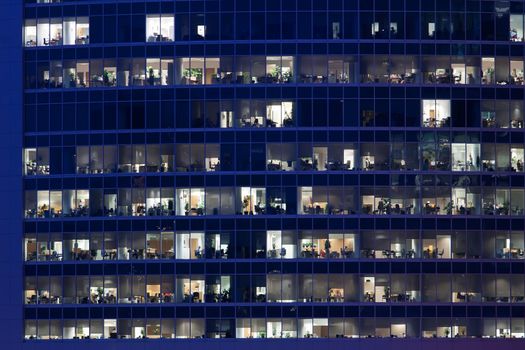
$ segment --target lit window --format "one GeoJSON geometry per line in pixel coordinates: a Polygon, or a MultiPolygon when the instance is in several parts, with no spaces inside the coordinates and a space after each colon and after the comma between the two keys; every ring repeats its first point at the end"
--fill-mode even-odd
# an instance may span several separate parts
{"type": "Polygon", "coordinates": [[[174,41],[174,15],[158,15],[148,15],[146,18],[146,42],[159,42],[174,41]]]}
{"type": "Polygon", "coordinates": [[[510,40],[515,42],[519,42],[523,41],[524,37],[524,16],[520,14],[511,14],[510,17],[510,32],[509,34],[510,40]]]}
{"type": "Polygon", "coordinates": [[[422,121],[424,127],[444,127],[450,124],[450,115],[451,105],[450,100],[422,100],[422,121]]]}
{"type": "Polygon", "coordinates": [[[204,25],[198,25],[197,28],[197,35],[203,38],[205,38],[206,34],[206,26],[204,25]]]}

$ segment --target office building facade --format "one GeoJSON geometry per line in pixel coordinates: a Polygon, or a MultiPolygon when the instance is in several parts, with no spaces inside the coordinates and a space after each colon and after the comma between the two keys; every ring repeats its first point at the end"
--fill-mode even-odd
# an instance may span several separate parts
{"type": "Polygon", "coordinates": [[[452,0],[301,0],[109,1],[27,0],[20,4],[5,2],[5,49],[15,53],[4,59],[11,80],[2,86],[5,128],[0,147],[7,160],[1,190],[11,199],[1,204],[7,254],[1,270],[10,280],[4,323],[12,329],[8,337],[13,349],[109,348],[113,349],[176,348],[266,348],[270,346],[302,348],[337,347],[424,349],[442,347],[501,349],[522,345],[525,334],[525,192],[524,71],[525,3],[521,1],[452,0]]]}

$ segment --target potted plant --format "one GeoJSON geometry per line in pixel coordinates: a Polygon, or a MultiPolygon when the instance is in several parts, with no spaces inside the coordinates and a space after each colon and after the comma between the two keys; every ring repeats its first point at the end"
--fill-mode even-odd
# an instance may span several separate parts
{"type": "Polygon", "coordinates": [[[271,76],[274,77],[278,77],[280,75],[281,71],[281,66],[277,65],[276,65],[270,73],[271,76]]]}
{"type": "Polygon", "coordinates": [[[288,83],[292,82],[292,73],[291,71],[287,71],[282,73],[283,79],[283,81],[288,83]]]}
{"type": "Polygon", "coordinates": [[[451,201],[450,202],[449,201],[445,207],[445,210],[447,215],[451,215],[452,213],[453,205],[451,201]]]}
{"type": "Polygon", "coordinates": [[[204,209],[205,209],[203,204],[201,203],[199,203],[197,207],[197,214],[200,215],[204,215],[204,209]]]}
{"type": "Polygon", "coordinates": [[[112,85],[112,73],[104,69],[102,79],[103,79],[103,83],[105,86],[109,86],[112,85]]]}
{"type": "Polygon", "coordinates": [[[157,338],[158,335],[160,335],[160,327],[156,326],[153,329],[153,336],[154,334],[157,338]]]}
{"type": "Polygon", "coordinates": [[[493,67],[489,67],[486,72],[487,74],[487,79],[486,83],[491,85],[494,79],[494,73],[495,71],[493,67]]]}
{"type": "Polygon", "coordinates": [[[102,287],[98,287],[97,290],[97,298],[96,302],[98,302],[98,300],[103,300],[104,295],[104,291],[102,287]]]}
{"type": "Polygon", "coordinates": [[[187,81],[190,81],[196,83],[202,83],[202,76],[203,74],[201,69],[195,68],[186,68],[183,74],[187,81]]]}

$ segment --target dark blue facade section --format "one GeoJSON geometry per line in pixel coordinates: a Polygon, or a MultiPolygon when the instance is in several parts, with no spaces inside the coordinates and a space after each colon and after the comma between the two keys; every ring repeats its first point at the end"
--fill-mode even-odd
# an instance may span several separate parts
{"type": "Polygon", "coordinates": [[[65,0],[0,0],[0,63],[5,71],[0,89],[0,237],[1,245],[0,272],[5,290],[0,301],[0,333],[7,349],[210,349],[343,349],[507,349],[525,344],[525,1],[504,0],[184,0],[153,1],[65,0]]]}
{"type": "MultiPolygon", "coordinates": [[[[162,341],[152,340],[136,341],[132,340],[122,341],[108,340],[102,345],[109,349],[120,350],[144,350],[153,347],[160,350],[167,350],[177,348],[196,350],[205,350],[211,347],[219,349],[243,350],[247,348],[257,350],[263,350],[269,347],[313,350],[321,347],[332,350],[346,348],[364,350],[372,350],[380,348],[386,348],[394,350],[416,350],[439,349],[443,348],[450,349],[500,350],[523,346],[523,340],[515,339],[509,339],[504,341],[491,339],[484,340],[480,339],[381,339],[295,339],[291,340],[271,339],[223,339],[219,340],[209,339],[183,340],[166,340],[162,341]]],[[[66,349],[72,346],[80,350],[91,350],[101,346],[100,342],[89,340],[85,342],[59,341],[48,344],[40,342],[28,345],[27,349],[39,350],[58,349],[66,349]]]]}
{"type": "Polygon", "coordinates": [[[21,349],[23,334],[23,300],[20,293],[20,288],[23,284],[22,254],[20,248],[20,240],[22,236],[22,217],[16,208],[22,205],[22,174],[19,155],[22,150],[23,129],[22,124],[23,77],[22,70],[22,48],[20,44],[20,29],[23,24],[22,16],[23,6],[20,1],[12,0],[0,0],[0,65],[7,83],[0,86],[0,156],[4,161],[0,169],[0,196],[5,199],[0,202],[0,244],[5,248],[0,261],[0,276],[3,286],[12,286],[12,288],[6,288],[4,296],[0,302],[0,319],[2,343],[2,348],[21,349]]]}

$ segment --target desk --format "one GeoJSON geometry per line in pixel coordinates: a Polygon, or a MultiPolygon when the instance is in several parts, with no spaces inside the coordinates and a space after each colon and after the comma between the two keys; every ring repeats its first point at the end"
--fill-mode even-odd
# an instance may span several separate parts
{"type": "Polygon", "coordinates": [[[117,258],[117,251],[115,250],[108,250],[103,253],[103,260],[116,260],[117,258]]]}
{"type": "Polygon", "coordinates": [[[440,210],[440,207],[433,203],[427,203],[424,208],[425,210],[425,214],[439,214],[440,210]]]}
{"type": "Polygon", "coordinates": [[[317,166],[316,163],[314,167],[314,165],[311,158],[300,158],[299,161],[299,170],[304,171],[317,170],[317,166]]]}
{"type": "Polygon", "coordinates": [[[383,256],[387,258],[394,258],[396,253],[395,251],[391,250],[383,250],[382,253],[383,256]]]}
{"type": "Polygon", "coordinates": [[[313,203],[313,205],[307,206],[303,206],[303,212],[306,214],[312,215],[315,214],[324,214],[327,212],[325,211],[326,205],[328,203],[325,202],[323,203],[313,203]]]}
{"type": "Polygon", "coordinates": [[[475,301],[476,297],[480,294],[479,293],[471,292],[453,292],[452,295],[452,302],[466,302],[475,301]]]}
{"type": "Polygon", "coordinates": [[[405,82],[400,74],[389,74],[391,75],[386,75],[386,77],[389,83],[395,84],[399,84],[405,82]]]}
{"type": "Polygon", "coordinates": [[[407,293],[402,293],[398,294],[391,294],[390,299],[395,302],[407,302],[412,301],[411,295],[407,293]]]}
{"type": "Polygon", "coordinates": [[[329,162],[325,164],[325,168],[326,170],[335,171],[339,171],[350,170],[350,162],[346,163],[344,163],[337,161],[333,161],[335,162],[329,162]]]}
{"type": "Polygon", "coordinates": [[[301,252],[301,257],[304,258],[315,258],[319,257],[319,255],[316,251],[310,250],[304,250],[302,251],[301,252]]]}
{"type": "Polygon", "coordinates": [[[84,45],[89,43],[89,36],[85,36],[87,37],[80,37],[75,40],[75,44],[78,45],[84,45]]]}
{"type": "Polygon", "coordinates": [[[516,259],[524,256],[524,252],[523,249],[519,248],[503,248],[502,251],[502,258],[511,258],[516,259]]]}
{"type": "Polygon", "coordinates": [[[273,160],[267,164],[267,169],[270,171],[277,171],[282,169],[280,162],[280,161],[275,162],[275,164],[273,160]]]}
{"type": "Polygon", "coordinates": [[[362,250],[361,251],[361,256],[368,258],[375,258],[375,250],[371,249],[364,249],[362,250]]]}
{"type": "Polygon", "coordinates": [[[166,252],[162,253],[161,257],[167,259],[171,259],[175,257],[174,250],[172,249],[168,250],[166,252]]]}
{"type": "Polygon", "coordinates": [[[437,258],[437,251],[435,250],[425,249],[423,252],[423,257],[427,259],[433,259],[437,258]]]}
{"type": "Polygon", "coordinates": [[[363,214],[371,214],[373,210],[373,205],[371,204],[365,204],[362,206],[362,210],[363,214]]]}
{"type": "Polygon", "coordinates": [[[277,249],[270,249],[272,250],[268,250],[268,258],[277,258],[278,254],[277,253],[277,249]]]}
{"type": "Polygon", "coordinates": [[[156,249],[152,248],[147,248],[146,251],[146,258],[149,259],[153,259],[158,258],[158,254],[156,249]]]}

